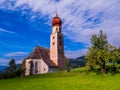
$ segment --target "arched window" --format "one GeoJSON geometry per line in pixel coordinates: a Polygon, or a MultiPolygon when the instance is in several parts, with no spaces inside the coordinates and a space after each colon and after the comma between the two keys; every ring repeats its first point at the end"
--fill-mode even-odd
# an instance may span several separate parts
{"type": "Polygon", "coordinates": [[[30,75],[34,74],[33,73],[33,70],[34,66],[33,61],[28,62],[30,63],[30,75]]]}
{"type": "Polygon", "coordinates": [[[53,40],[55,37],[56,36],[53,36],[53,40]]]}
{"type": "Polygon", "coordinates": [[[55,45],[55,42],[53,42],[53,45],[55,45]]]}
{"type": "Polygon", "coordinates": [[[63,37],[59,36],[59,40],[60,39],[63,37]]]}
{"type": "Polygon", "coordinates": [[[39,72],[38,71],[38,62],[35,62],[35,73],[39,72]]]}
{"type": "Polygon", "coordinates": [[[44,67],[44,72],[46,70],[44,67]]]}

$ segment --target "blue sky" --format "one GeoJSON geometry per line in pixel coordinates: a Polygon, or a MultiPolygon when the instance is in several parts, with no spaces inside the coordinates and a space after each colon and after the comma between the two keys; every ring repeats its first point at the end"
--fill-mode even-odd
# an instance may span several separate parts
{"type": "Polygon", "coordinates": [[[92,34],[98,34],[101,29],[106,33],[108,37],[108,41],[112,44],[118,47],[120,46],[120,36],[119,38],[120,32],[120,0],[108,0],[110,1],[102,0],[96,0],[98,1],[92,0],[87,1],[85,0],[33,0],[0,0],[0,65],[7,65],[10,59],[15,58],[16,62],[16,63],[20,63],[26,56],[30,54],[30,52],[34,49],[36,45],[40,45],[40,46],[49,48],[51,29],[51,21],[54,16],[55,16],[56,12],[57,11],[59,15],[63,22],[62,29],[64,36],[64,45],[65,53],[68,58],[75,58],[79,56],[81,56],[87,53],[88,48],[90,45],[90,38],[92,34]]]}

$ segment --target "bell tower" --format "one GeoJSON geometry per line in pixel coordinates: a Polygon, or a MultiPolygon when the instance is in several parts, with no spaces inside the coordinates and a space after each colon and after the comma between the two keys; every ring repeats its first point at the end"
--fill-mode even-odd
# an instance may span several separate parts
{"type": "Polygon", "coordinates": [[[50,37],[50,58],[56,65],[57,66],[59,67],[57,68],[64,69],[65,69],[65,62],[64,57],[65,59],[64,52],[64,44],[63,40],[62,27],[62,20],[58,17],[57,13],[56,16],[53,18],[52,23],[52,33],[50,37]]]}

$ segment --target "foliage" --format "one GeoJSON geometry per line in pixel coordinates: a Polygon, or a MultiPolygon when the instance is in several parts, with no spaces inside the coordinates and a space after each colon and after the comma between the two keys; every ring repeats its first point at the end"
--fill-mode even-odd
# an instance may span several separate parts
{"type": "Polygon", "coordinates": [[[6,73],[10,75],[8,76],[12,78],[16,76],[16,67],[15,60],[13,59],[11,59],[9,63],[9,65],[5,72],[6,73]]]}
{"type": "Polygon", "coordinates": [[[65,57],[66,68],[67,72],[70,72],[70,64],[68,59],[66,58],[65,57]]]}
{"type": "Polygon", "coordinates": [[[0,79],[5,79],[17,77],[24,76],[25,69],[24,65],[25,67],[24,63],[25,65],[25,60],[23,60],[23,63],[19,65],[16,65],[15,60],[13,58],[11,61],[10,59],[9,65],[5,71],[4,73],[0,74],[0,79]]]}
{"type": "Polygon", "coordinates": [[[101,30],[99,35],[93,35],[91,39],[92,46],[90,47],[88,52],[86,56],[87,60],[87,65],[90,66],[90,67],[93,71],[94,67],[99,66],[100,66],[101,71],[102,73],[106,73],[106,64],[111,63],[112,63],[112,64],[114,68],[117,60],[119,61],[120,59],[120,53],[118,49],[114,46],[113,46],[108,43],[106,34],[103,34],[102,31],[103,30],[101,30]]]}

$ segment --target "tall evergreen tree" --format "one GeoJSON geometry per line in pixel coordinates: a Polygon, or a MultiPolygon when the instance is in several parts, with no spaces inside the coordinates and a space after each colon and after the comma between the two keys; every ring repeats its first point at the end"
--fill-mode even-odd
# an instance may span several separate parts
{"type": "Polygon", "coordinates": [[[15,77],[16,75],[16,64],[14,59],[11,59],[9,63],[9,65],[6,71],[9,75],[11,77],[15,77]]]}

